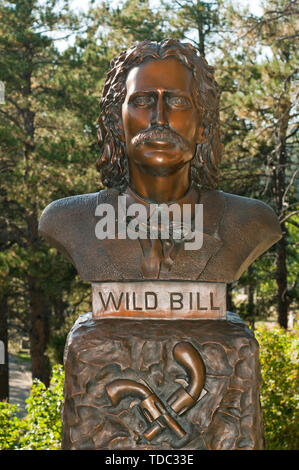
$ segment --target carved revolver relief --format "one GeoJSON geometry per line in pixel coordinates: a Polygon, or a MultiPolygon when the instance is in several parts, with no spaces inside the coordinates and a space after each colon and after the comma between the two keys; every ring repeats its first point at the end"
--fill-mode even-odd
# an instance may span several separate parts
{"type": "Polygon", "coordinates": [[[112,405],[116,406],[125,397],[131,396],[140,398],[139,408],[143,416],[150,425],[143,435],[148,441],[152,441],[159,433],[168,428],[180,439],[186,437],[186,432],[178,422],[178,417],[182,415],[196,404],[201,394],[205,382],[206,372],[204,363],[199,353],[190,342],[178,342],[173,349],[173,358],[186,370],[189,380],[187,388],[180,386],[167,400],[166,405],[162,402],[156,394],[151,390],[149,386],[130,379],[117,379],[109,383],[106,387],[107,393],[112,405]],[[173,412],[172,415],[167,408],[173,412]]]}

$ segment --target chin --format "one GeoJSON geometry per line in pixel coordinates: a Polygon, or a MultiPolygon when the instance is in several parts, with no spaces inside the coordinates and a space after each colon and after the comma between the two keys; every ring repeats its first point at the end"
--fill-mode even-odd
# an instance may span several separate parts
{"type": "Polygon", "coordinates": [[[178,171],[185,166],[189,162],[181,159],[177,159],[173,156],[169,157],[170,156],[161,156],[153,155],[149,157],[144,158],[140,161],[136,162],[145,172],[150,174],[154,176],[166,176],[174,173],[178,171]]]}

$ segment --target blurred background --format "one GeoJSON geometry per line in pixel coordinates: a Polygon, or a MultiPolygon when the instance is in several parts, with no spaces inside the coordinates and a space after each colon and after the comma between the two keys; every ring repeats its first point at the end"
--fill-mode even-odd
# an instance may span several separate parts
{"type": "Polygon", "coordinates": [[[102,87],[111,59],[137,41],[175,38],[191,43],[215,68],[215,75],[221,91],[221,119],[224,156],[221,166],[220,190],[262,200],[274,209],[280,221],[284,237],[252,265],[239,281],[228,286],[228,309],[239,314],[254,331],[260,342],[263,383],[261,396],[268,448],[298,449],[298,323],[298,232],[299,222],[298,199],[298,57],[296,50],[298,39],[298,4],[292,0],[237,1],[227,0],[132,0],[113,2],[73,0],[0,0],[0,339],[3,351],[0,361],[0,448],[58,448],[61,429],[59,410],[62,397],[63,371],[63,351],[67,333],[79,315],[91,310],[90,284],[81,282],[75,270],[61,255],[38,236],[37,228],[41,211],[53,200],[72,195],[97,191],[103,187],[94,166],[99,153],[96,141],[96,124],[102,87]],[[34,428],[37,415],[41,424],[34,428]]]}

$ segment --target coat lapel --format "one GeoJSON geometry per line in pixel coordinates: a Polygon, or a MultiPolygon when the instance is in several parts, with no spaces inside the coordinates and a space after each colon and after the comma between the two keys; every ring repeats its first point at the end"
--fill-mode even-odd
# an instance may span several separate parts
{"type": "Polygon", "coordinates": [[[174,261],[171,271],[167,273],[163,273],[161,278],[177,279],[181,278],[195,280],[199,278],[211,258],[216,255],[223,243],[219,236],[218,229],[222,219],[225,207],[225,201],[223,193],[220,191],[208,191],[201,194],[200,202],[203,206],[203,242],[202,247],[198,250],[184,250],[183,243],[174,261]]]}
{"type": "MultiPolygon", "coordinates": [[[[126,280],[143,279],[139,269],[142,261],[142,250],[138,240],[132,240],[129,238],[122,239],[121,234],[118,233],[118,219],[124,216],[122,208],[119,212],[119,201],[118,197],[121,194],[116,190],[109,190],[109,202],[114,208],[116,218],[115,235],[116,235],[115,239],[105,239],[101,241],[101,243],[109,257],[112,263],[119,273],[122,279],[126,280]]],[[[103,201],[99,201],[100,204],[103,201]]]]}

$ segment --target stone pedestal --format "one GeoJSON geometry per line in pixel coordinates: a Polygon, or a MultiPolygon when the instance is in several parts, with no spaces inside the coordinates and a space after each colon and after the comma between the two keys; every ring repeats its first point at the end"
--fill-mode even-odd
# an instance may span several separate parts
{"type": "Polygon", "coordinates": [[[92,320],[90,313],[80,317],[69,334],[65,351],[65,377],[63,420],[63,449],[213,449],[262,449],[264,444],[262,418],[259,399],[260,372],[257,342],[252,334],[243,323],[223,320],[152,320],[114,319],[92,320]],[[202,359],[205,370],[204,383],[200,395],[190,407],[180,414],[173,412],[168,398],[178,390],[191,394],[190,387],[190,373],[175,356],[174,349],[178,343],[191,347],[202,359]],[[161,410],[163,419],[151,423],[151,418],[142,412],[142,397],[129,391],[119,393],[118,399],[112,403],[108,385],[120,380],[132,381],[143,389],[150,390],[157,406],[161,410]],[[159,430],[152,433],[152,429],[159,430]]]}

